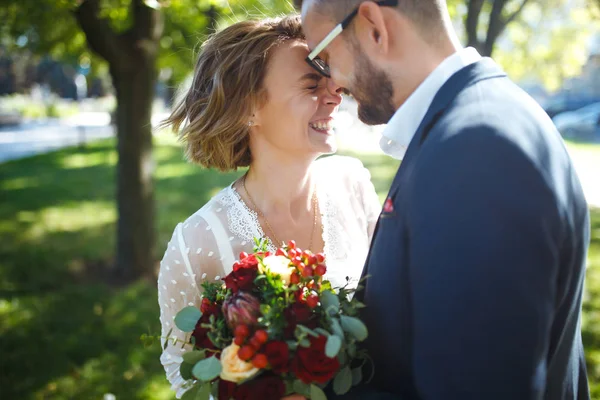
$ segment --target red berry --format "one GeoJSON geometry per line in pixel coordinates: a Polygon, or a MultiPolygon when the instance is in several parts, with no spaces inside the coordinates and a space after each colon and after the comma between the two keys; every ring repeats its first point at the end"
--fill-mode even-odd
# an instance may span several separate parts
{"type": "Polygon", "coordinates": [[[262,344],[266,343],[268,339],[268,335],[266,331],[264,330],[259,330],[255,332],[254,337],[255,338],[256,338],[258,342],[262,344]]]}
{"type": "Polygon", "coordinates": [[[240,336],[236,336],[234,340],[234,343],[238,346],[242,346],[245,340],[245,338],[240,336]]]}
{"type": "Polygon", "coordinates": [[[242,260],[248,257],[248,253],[244,252],[241,252],[239,255],[240,260],[242,260]]]}
{"type": "Polygon", "coordinates": [[[278,248],[280,249],[277,249],[276,254],[278,256],[287,256],[287,255],[286,251],[282,248],[278,248]]]}
{"type": "Polygon", "coordinates": [[[294,240],[290,240],[288,243],[288,248],[293,249],[297,248],[296,247],[296,244],[294,240]]]}
{"type": "Polygon", "coordinates": [[[264,255],[265,258],[270,256],[273,254],[269,251],[267,251],[264,255]]]}
{"type": "Polygon", "coordinates": [[[238,325],[235,329],[234,334],[236,337],[240,337],[244,338],[248,337],[249,333],[250,333],[249,330],[248,326],[241,324],[242,325],[238,325]]]}
{"type": "Polygon", "coordinates": [[[304,250],[302,254],[303,257],[306,258],[310,257],[313,254],[308,250],[304,250]]]}
{"type": "Polygon", "coordinates": [[[318,263],[318,260],[316,255],[312,255],[312,253],[308,258],[308,264],[310,265],[314,265],[318,263]]]}
{"type": "Polygon", "coordinates": [[[320,253],[316,254],[317,259],[319,263],[321,263],[325,261],[325,255],[323,253],[320,253]]]}
{"type": "Polygon", "coordinates": [[[295,249],[291,249],[289,250],[288,251],[288,256],[290,259],[294,259],[292,258],[296,257],[296,253],[295,249]]]}
{"type": "Polygon", "coordinates": [[[320,264],[315,267],[315,273],[317,276],[321,276],[325,275],[325,274],[327,270],[326,266],[322,264],[320,264]]]}
{"type": "Polygon", "coordinates": [[[266,355],[262,354],[256,354],[252,360],[252,363],[255,368],[262,369],[266,368],[268,364],[268,361],[266,355]]]}
{"type": "Polygon", "coordinates": [[[310,295],[306,300],[307,305],[312,309],[316,307],[317,307],[319,299],[317,295],[310,295]]]}
{"type": "Polygon", "coordinates": [[[250,340],[250,344],[255,350],[259,350],[262,346],[263,342],[262,344],[255,336],[250,340]]]}
{"type": "Polygon", "coordinates": [[[298,273],[297,272],[293,272],[290,277],[290,280],[291,284],[298,284],[300,281],[300,277],[298,273]]]}
{"type": "Polygon", "coordinates": [[[300,266],[298,265],[302,264],[302,258],[299,256],[297,256],[292,259],[292,264],[296,265],[294,266],[300,266]]]}
{"type": "Polygon", "coordinates": [[[253,347],[249,345],[246,345],[241,347],[238,351],[238,356],[241,360],[246,361],[250,360],[254,355],[256,351],[253,347]]]}
{"type": "Polygon", "coordinates": [[[311,277],[313,274],[313,267],[311,266],[305,266],[303,267],[305,268],[301,269],[303,278],[304,277],[311,277]]]}
{"type": "Polygon", "coordinates": [[[234,271],[238,269],[241,265],[242,264],[238,261],[235,261],[233,265],[233,269],[234,271]]]}

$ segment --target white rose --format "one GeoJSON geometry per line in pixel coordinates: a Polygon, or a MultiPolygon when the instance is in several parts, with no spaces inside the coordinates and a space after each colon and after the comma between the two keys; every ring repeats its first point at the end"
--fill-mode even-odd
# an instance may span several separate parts
{"type": "Polygon", "coordinates": [[[265,273],[265,270],[269,270],[273,274],[280,275],[282,280],[289,284],[291,275],[295,271],[295,267],[290,266],[290,262],[288,258],[281,256],[272,255],[265,258],[262,264],[259,263],[259,270],[261,273],[265,273]]]}
{"type": "Polygon", "coordinates": [[[221,379],[236,383],[249,378],[260,372],[258,368],[254,367],[252,363],[246,362],[242,360],[238,357],[238,352],[240,347],[235,344],[232,344],[221,351],[221,360],[222,370],[220,374],[221,379]]]}

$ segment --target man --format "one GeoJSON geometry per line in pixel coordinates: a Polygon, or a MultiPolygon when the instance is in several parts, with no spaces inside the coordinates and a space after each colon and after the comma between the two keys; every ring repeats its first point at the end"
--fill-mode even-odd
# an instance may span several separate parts
{"type": "MultiPolygon", "coordinates": [[[[307,60],[314,68],[351,93],[359,104],[359,118],[367,124],[387,124],[381,144],[385,152],[403,161],[395,177],[381,215],[364,273],[368,277],[363,297],[367,307],[363,316],[371,334],[367,346],[374,363],[375,375],[369,390],[388,393],[402,399],[518,400],[523,399],[590,399],[580,329],[581,307],[589,233],[589,213],[581,187],[560,135],[542,109],[509,79],[490,58],[481,58],[474,48],[462,49],[453,29],[444,0],[406,0],[362,1],[306,0],[300,5],[309,48],[313,50],[307,60]]],[[[370,398],[359,390],[353,397],[370,398]]]]}

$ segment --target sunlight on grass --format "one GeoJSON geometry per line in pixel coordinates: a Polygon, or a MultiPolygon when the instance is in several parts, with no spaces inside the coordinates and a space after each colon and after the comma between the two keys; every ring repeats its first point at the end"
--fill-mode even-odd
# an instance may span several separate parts
{"type": "MultiPolygon", "coordinates": [[[[114,201],[116,152],[113,139],[92,143],[84,149],[73,148],[0,165],[2,200],[0,207],[0,344],[0,382],[3,398],[102,399],[105,394],[112,393],[118,399],[170,400],[174,398],[159,361],[160,345],[145,348],[139,339],[142,332],[158,336],[159,328],[156,282],[141,280],[128,285],[114,286],[86,275],[90,271],[102,271],[112,265],[115,245],[116,210],[114,201]]],[[[160,259],[175,226],[200,208],[221,189],[243,174],[243,170],[227,173],[204,169],[186,162],[179,144],[173,135],[165,133],[155,137],[157,234],[156,259],[160,259]]],[[[589,255],[584,308],[583,333],[593,398],[600,398],[600,318],[600,210],[592,210],[592,242],[589,255]]],[[[382,202],[399,163],[379,154],[345,153],[360,158],[371,173],[373,183],[382,202]]],[[[597,152],[600,148],[568,143],[570,151],[597,152]]]]}
{"type": "Polygon", "coordinates": [[[89,201],[66,205],[48,208],[34,212],[23,211],[17,214],[17,221],[30,223],[28,230],[22,234],[25,237],[32,240],[39,240],[49,233],[62,232],[74,232],[116,222],[116,211],[113,203],[109,202],[89,201]]]}

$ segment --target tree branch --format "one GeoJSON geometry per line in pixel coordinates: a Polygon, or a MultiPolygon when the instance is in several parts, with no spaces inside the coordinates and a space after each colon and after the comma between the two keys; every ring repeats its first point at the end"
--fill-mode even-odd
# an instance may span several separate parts
{"type": "Polygon", "coordinates": [[[99,0],[83,0],[74,12],[76,20],[85,34],[89,47],[112,65],[118,65],[121,60],[127,57],[127,53],[119,43],[118,36],[111,28],[106,19],[99,18],[99,0]]]}
{"type": "Polygon", "coordinates": [[[505,26],[509,24],[515,20],[523,10],[529,0],[523,0],[521,4],[518,9],[505,20],[504,25],[505,26]]]}
{"type": "Polygon", "coordinates": [[[486,56],[490,56],[493,50],[493,47],[498,37],[504,28],[504,22],[502,18],[502,12],[506,3],[506,0],[494,0],[493,3],[492,10],[490,14],[487,33],[486,37],[484,50],[486,56]]]}
{"type": "Polygon", "coordinates": [[[480,47],[480,42],[478,38],[477,31],[479,19],[484,0],[470,0],[468,3],[468,10],[467,15],[465,19],[465,24],[467,35],[468,42],[468,46],[472,46],[477,48],[480,47]]]}

